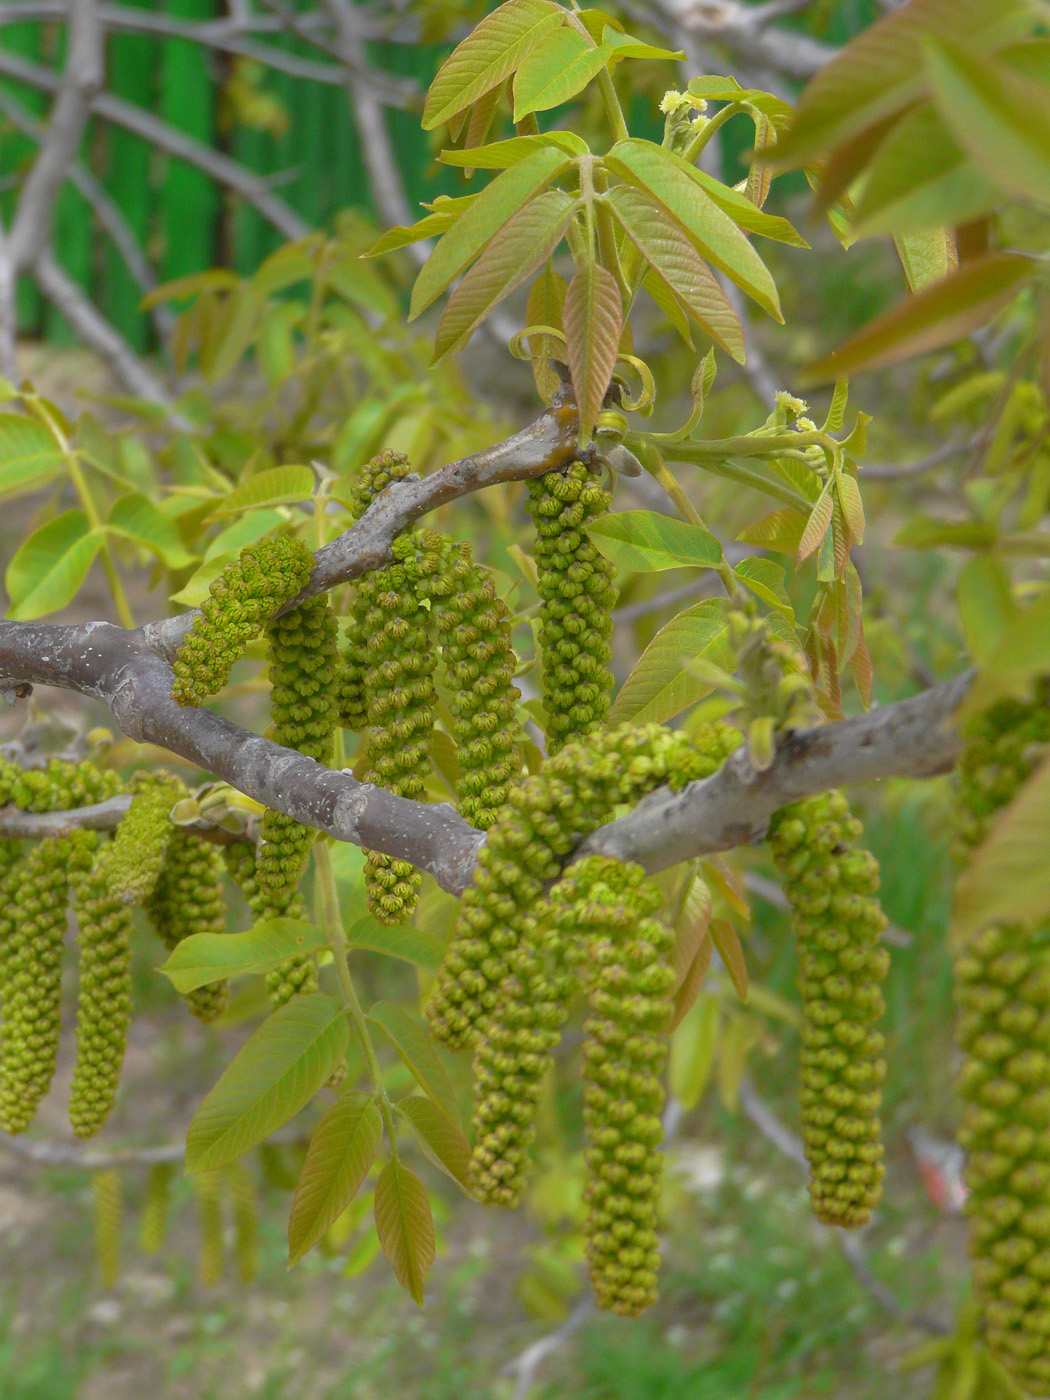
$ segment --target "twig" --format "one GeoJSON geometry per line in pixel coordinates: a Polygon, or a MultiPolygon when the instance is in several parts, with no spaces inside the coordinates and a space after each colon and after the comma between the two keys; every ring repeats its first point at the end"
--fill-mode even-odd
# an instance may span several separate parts
{"type": "MultiPolygon", "coordinates": [[[[44,1168],[51,1167],[90,1171],[127,1166],[149,1166],[184,1162],[186,1149],[185,1141],[146,1147],[113,1148],[109,1150],[30,1140],[12,1136],[0,1130],[0,1148],[25,1163],[44,1168]]],[[[274,1133],[265,1140],[273,1145],[300,1144],[306,1140],[303,1130],[290,1127],[274,1133]]]]}
{"type": "Polygon", "coordinates": [[[63,314],[81,339],[101,356],[131,393],[167,409],[170,422],[186,427],[185,420],[172,409],[172,398],[164,386],[116,330],[94,306],[80,288],[61,268],[48,250],[44,248],[31,269],[42,292],[63,314]]]}
{"type": "Polygon", "coordinates": [[[662,16],[705,41],[723,44],[755,67],[766,67],[787,77],[805,81],[823,68],[838,53],[837,49],[796,31],[773,27],[770,22],[776,15],[776,6],[752,6],[732,0],[653,0],[653,8],[662,16]]]}
{"type": "Polygon", "coordinates": [[[596,1311],[592,1296],[588,1293],[580,1296],[566,1319],[556,1328],[529,1345],[515,1358],[502,1368],[503,1373],[513,1378],[515,1382],[513,1400],[527,1400],[538,1370],[549,1357],[563,1346],[596,1311]]]}
{"type": "MultiPolygon", "coordinates": [[[[951,1330],[924,1312],[908,1309],[887,1286],[872,1273],[866,1252],[860,1236],[814,1221],[814,1227],[821,1231],[831,1230],[836,1243],[858,1280],[873,1299],[885,1310],[898,1319],[919,1329],[944,1336],[951,1330]]],[[[745,1078],[740,1085],[739,1102],[746,1115],[769,1142],[808,1174],[808,1167],[802,1143],[779,1119],[758,1095],[750,1081],[745,1078]]]]}
{"type": "MultiPolygon", "coordinates": [[[[140,136],[162,151],[180,158],[240,195],[288,239],[304,238],[311,230],[310,226],[285,202],[272,194],[266,180],[235,161],[131,103],[101,91],[91,101],[91,111],[97,115],[140,136]]],[[[0,47],[0,72],[38,90],[55,93],[61,84],[59,78],[48,69],[0,47]]]]}
{"type": "Polygon", "coordinates": [[[16,274],[30,265],[39,249],[49,244],[54,206],[71,162],[76,154],[95,98],[103,80],[103,33],[96,0],[69,0],[69,51],[64,74],[57,82],[57,94],[37,157],[23,183],[9,238],[9,254],[16,274]]]}
{"type": "Polygon", "coordinates": [[[980,437],[974,437],[967,440],[947,443],[933,450],[925,456],[913,462],[899,465],[875,464],[861,463],[862,481],[881,480],[894,480],[916,476],[930,470],[956,455],[970,452],[980,441],[980,437]]]}
{"type": "Polygon", "coordinates": [[[67,835],[75,829],[102,831],[115,829],[126,814],[132,800],[130,795],[118,795],[105,801],[66,811],[39,813],[29,813],[12,806],[0,807],[0,838],[38,838],[67,835]]]}
{"type": "Polygon", "coordinates": [[[0,376],[17,383],[17,370],[15,357],[16,303],[15,299],[16,283],[13,261],[10,255],[7,233],[0,219],[0,376]]]}

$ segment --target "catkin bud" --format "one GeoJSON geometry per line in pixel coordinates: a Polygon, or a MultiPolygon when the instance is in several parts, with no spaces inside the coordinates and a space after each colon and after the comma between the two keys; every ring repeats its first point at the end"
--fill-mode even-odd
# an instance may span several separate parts
{"type": "Polygon", "coordinates": [[[876,897],[879,882],[878,865],[868,852],[854,847],[862,832],[841,793],[832,792],[798,802],[774,815],[768,838],[789,905],[799,953],[798,986],[801,994],[803,1022],[800,1070],[800,1098],[804,1146],[811,1170],[810,1193],[814,1213],[826,1223],[851,1227],[866,1223],[879,1199],[884,1172],[880,1122],[881,1084],[885,1071],[883,1036],[874,1027],[884,1010],[881,986],[888,969],[888,954],[879,940],[886,921],[876,897]]]}
{"type": "MultiPolygon", "coordinates": [[[[958,1082],[963,1105],[958,1141],[966,1152],[965,1176],[975,1294],[989,1351],[1024,1390],[1040,1396],[1050,1391],[1050,931],[1045,922],[986,926],[967,940],[955,959],[956,1036],[963,1058],[958,1082]]],[[[958,771],[960,855],[980,842],[997,812],[1008,803],[1050,747],[1050,712],[1042,685],[1034,703],[1002,701],[969,727],[958,771]]]]}
{"type": "Polygon", "coordinates": [[[553,471],[529,481],[526,508],[535,521],[540,615],[539,641],[543,668],[543,693],[548,753],[555,754],[565,743],[597,731],[607,721],[614,681],[609,667],[612,624],[610,611],[615,600],[614,567],[587,538],[586,526],[609,508],[611,494],[602,487],[592,469],[576,461],[563,472],[553,471]]]}
{"type": "Polygon", "coordinates": [[[97,1274],[100,1286],[106,1290],[112,1290],[119,1280],[121,1259],[120,1234],[122,1219],[122,1184],[119,1172],[110,1169],[96,1172],[92,1181],[94,1205],[94,1236],[97,1274]]]}
{"type": "Polygon", "coordinates": [[[265,539],[245,548],[210,585],[210,594],[174,658],[172,696],[180,706],[199,705],[225,685],[234,664],[270,617],[306,585],[313,565],[313,555],[301,541],[283,535],[265,539]]]}

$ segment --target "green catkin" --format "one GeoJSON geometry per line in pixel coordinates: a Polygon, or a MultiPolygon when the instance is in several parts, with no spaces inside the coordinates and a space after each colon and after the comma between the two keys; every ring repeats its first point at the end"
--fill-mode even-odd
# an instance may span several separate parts
{"type": "MultiPolygon", "coordinates": [[[[171,951],[188,936],[201,933],[222,933],[225,928],[225,910],[221,881],[223,862],[218,848],[187,828],[171,826],[164,864],[144,905],[145,912],[165,947],[171,951]]],[[[187,1000],[194,1017],[208,1024],[219,1018],[227,1008],[230,994],[228,982],[217,982],[198,988],[187,994],[187,1000]]]]}
{"type": "Polygon", "coordinates": [[[119,1281],[121,1261],[120,1234],[122,1219],[122,1184],[119,1172],[113,1169],[96,1172],[92,1181],[94,1209],[94,1237],[97,1274],[100,1286],[107,1291],[113,1289],[119,1281]]]}
{"type": "Polygon", "coordinates": [[[739,743],[739,733],[721,723],[700,729],[693,742],[658,725],[624,725],[589,736],[544,761],[540,770],[511,791],[506,809],[490,829],[480,853],[472,883],[463,894],[452,938],[426,1010],[433,1034],[454,1049],[475,1043],[489,1014],[504,1000],[500,985],[510,969],[510,957],[521,944],[546,884],[559,875],[562,863],[581,839],[611,818],[617,804],[635,801],[666,782],[677,788],[714,772],[739,743]]]}
{"type": "Polygon", "coordinates": [[[568,742],[599,730],[608,718],[614,681],[609,667],[612,626],[610,610],[615,600],[614,567],[587,538],[586,526],[610,507],[611,494],[599,482],[594,470],[576,461],[565,472],[550,471],[528,483],[527,509],[537,527],[536,560],[539,573],[540,618],[539,639],[542,660],[548,753],[554,754],[568,742]]]}
{"type": "MultiPolygon", "coordinates": [[[[1050,926],[1039,924],[988,925],[968,939],[955,961],[956,1037],[964,1058],[958,1082],[963,1104],[959,1140],[967,1155],[965,1174],[974,1286],[989,1351],[1024,1389],[1039,1395],[1050,1393],[1050,926]]],[[[1008,803],[1050,746],[1050,712],[1043,692],[1032,705],[1010,700],[996,705],[969,729],[959,768],[960,806],[959,837],[963,851],[981,842],[994,815],[1008,803]]]]}
{"type": "Polygon", "coordinates": [[[111,892],[124,904],[143,904],[152,893],[164,868],[169,842],[175,829],[169,816],[172,807],[186,792],[185,786],[177,779],[164,772],[140,772],[133,779],[131,804],[106,850],[111,892]]]}
{"type": "Polygon", "coordinates": [[[224,1268],[224,1233],[222,1209],[223,1172],[216,1170],[195,1173],[192,1177],[197,1197],[199,1240],[198,1245],[198,1276],[202,1287],[214,1287],[222,1280],[224,1268]]]}
{"type": "Polygon", "coordinates": [[[234,1229],[234,1249],[238,1282],[245,1286],[253,1281],[257,1273],[259,1246],[258,1213],[253,1178],[239,1162],[227,1170],[231,1197],[234,1229]]]}
{"type": "Polygon", "coordinates": [[[591,1010],[584,1027],[583,1065],[587,1179],[584,1196],[587,1213],[585,1231],[592,1288],[599,1306],[627,1316],[637,1315],[656,1301],[659,1260],[657,1218],[662,1167],[661,1143],[664,1097],[661,1076],[668,1049],[666,1034],[675,975],[670,963],[675,934],[653,916],[661,901],[658,891],[645,885],[643,867],[593,856],[578,863],[551,893],[552,906],[561,911],[562,930],[570,934],[591,1010]]]}
{"type": "Polygon", "coordinates": [[[72,762],[54,757],[43,768],[27,769],[0,757],[0,806],[13,805],[24,811],[38,813],[70,810],[104,801],[123,792],[125,785],[119,775],[111,770],[101,769],[89,761],[72,762]]]}
{"type": "Polygon", "coordinates": [[[233,666],[274,613],[304,588],[313,566],[313,555],[303,542],[283,535],[265,539],[245,548],[210,585],[210,594],[178,651],[173,666],[172,698],[182,706],[198,706],[226,685],[233,666]]]}
{"type": "Polygon", "coordinates": [[[888,969],[888,954],[879,941],[886,921],[876,897],[879,884],[878,865],[867,850],[854,849],[862,830],[841,793],[831,791],[780,810],[770,823],[769,842],[788,902],[799,954],[798,985],[802,1001],[803,1028],[800,1067],[800,1100],[804,1146],[811,1170],[810,1195],[814,1213],[826,1223],[849,1227],[866,1223],[879,1199],[884,1172],[880,1122],[881,1084],[885,1072],[883,1036],[873,1027],[884,1011],[881,985],[888,969]]]}
{"type": "Polygon", "coordinates": [[[131,1009],[131,985],[130,910],[110,891],[105,850],[92,866],[74,880],[73,905],[78,927],[80,967],[76,1029],[76,1054],[69,1106],[70,1120],[77,1137],[88,1137],[100,1129],[112,1111],[126,1049],[131,1009]]]}
{"type": "Polygon", "coordinates": [[[512,786],[521,774],[520,736],[515,717],[520,693],[513,683],[516,659],[512,644],[509,609],[498,597],[490,572],[472,560],[469,547],[436,534],[423,531],[395,540],[394,555],[402,557],[417,595],[430,600],[441,646],[442,667],[448,692],[459,775],[457,782],[458,810],[472,825],[487,831],[506,802],[512,786]]]}
{"type": "Polygon", "coordinates": [[[83,841],[80,835],[63,838],[46,838],[34,844],[14,867],[11,880],[3,886],[3,895],[13,923],[6,940],[1,996],[3,1019],[0,1029],[0,1128],[12,1134],[24,1131],[31,1124],[39,1104],[48,1091],[56,1068],[61,1024],[62,959],[66,929],[70,866],[83,841]]]}
{"type": "MultiPolygon", "coordinates": [[[[372,594],[386,570],[382,569],[358,578],[352,593],[345,649],[335,688],[335,701],[339,724],[355,732],[362,732],[368,727],[366,677],[369,669],[367,616],[372,606],[372,594]]],[[[352,493],[351,513],[354,520],[360,520],[376,498],[393,481],[402,480],[411,473],[409,462],[403,454],[387,450],[371,460],[362,470],[361,476],[352,493]]]]}
{"type": "Polygon", "coordinates": [[[166,1239],[171,1209],[171,1186],[175,1168],[169,1163],[160,1163],[151,1167],[147,1180],[145,1201],[140,1226],[140,1247],[145,1254],[153,1256],[159,1253],[166,1239]]]}
{"type": "MultiPolygon", "coordinates": [[[[305,908],[300,892],[294,888],[284,890],[277,896],[261,890],[256,877],[256,849],[250,842],[240,841],[223,848],[222,854],[227,872],[242,894],[255,921],[260,922],[279,917],[305,918],[305,908]]],[[[311,956],[290,959],[266,974],[265,980],[272,1003],[276,1006],[283,1005],[300,992],[315,992],[318,986],[316,966],[311,956]]]]}

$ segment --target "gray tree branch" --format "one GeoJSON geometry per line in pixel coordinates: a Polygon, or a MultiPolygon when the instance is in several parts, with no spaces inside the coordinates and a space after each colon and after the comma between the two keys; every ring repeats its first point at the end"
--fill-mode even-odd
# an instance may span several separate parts
{"type": "Polygon", "coordinates": [[[95,99],[103,82],[104,56],[104,36],[96,0],[70,0],[68,15],[68,54],[65,70],[58,85],[47,128],[35,162],[23,182],[9,238],[9,253],[16,274],[26,268],[41,248],[49,244],[54,206],[70,165],[76,155],[95,99]]]}

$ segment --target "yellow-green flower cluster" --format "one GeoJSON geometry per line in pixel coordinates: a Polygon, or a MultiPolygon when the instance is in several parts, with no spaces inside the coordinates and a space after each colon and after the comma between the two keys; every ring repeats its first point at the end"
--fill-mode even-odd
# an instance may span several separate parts
{"type": "Polygon", "coordinates": [[[95,1172],[93,1179],[94,1219],[94,1236],[97,1274],[100,1286],[108,1290],[114,1288],[119,1280],[121,1259],[120,1234],[123,1213],[122,1184],[119,1172],[112,1169],[95,1172]]]}
{"type": "MultiPolygon", "coordinates": [[[[202,933],[222,933],[225,927],[225,911],[221,881],[223,861],[217,848],[192,831],[182,827],[173,827],[166,846],[166,859],[150,894],[145,901],[145,910],[163,944],[170,950],[191,935],[202,933]]],[[[224,1013],[229,1001],[229,988],[226,982],[217,982],[195,989],[186,995],[191,1011],[202,1022],[211,1023],[224,1013]]]]}
{"type": "MultiPolygon", "coordinates": [[[[955,960],[957,1039],[964,1056],[959,1082],[963,1105],[959,1139],[967,1154],[965,1174],[975,1290],[990,1352],[1022,1387],[1034,1394],[1050,1393],[1050,929],[1044,924],[989,925],[970,938],[955,960]]],[[[968,736],[960,766],[960,840],[963,848],[979,843],[995,813],[1007,803],[1046,752],[1050,737],[1050,711],[1042,688],[1034,704],[1004,701],[980,718],[968,736]]]]}
{"type": "Polygon", "coordinates": [[[313,566],[313,556],[304,543],[289,536],[274,536],[245,547],[211,584],[209,594],[175,658],[172,696],[180,706],[199,705],[225,685],[235,662],[273,614],[304,588],[313,566]]]}
{"type": "MultiPolygon", "coordinates": [[[[309,599],[268,625],[271,691],[272,739],[277,743],[296,750],[322,763],[331,761],[335,720],[333,697],[337,655],[335,619],[326,595],[309,599]]],[[[262,889],[276,896],[296,886],[306,866],[316,832],[283,813],[268,809],[263,818],[256,876],[262,889]]]]}
{"type": "Polygon", "coordinates": [[[516,706],[521,694],[513,684],[516,659],[512,646],[509,611],[497,594],[490,572],[473,561],[468,544],[457,544],[430,531],[402,536],[394,545],[395,556],[402,558],[417,595],[431,600],[440,643],[443,674],[447,684],[458,768],[457,791],[459,812],[472,824],[487,831],[497,817],[521,771],[520,738],[516,721],[516,706]]]}
{"type": "Polygon", "coordinates": [[[739,733],[724,725],[712,725],[697,733],[693,742],[658,725],[623,725],[567,746],[510,793],[508,805],[488,832],[471,885],[464,893],[452,938],[426,1011],[434,1034],[453,1048],[475,1043],[494,1014],[502,1015],[508,996],[502,985],[528,932],[546,883],[558,876],[563,862],[578,842],[610,818],[619,802],[632,802],[665,783],[676,787],[714,772],[739,742],[739,733]]]}
{"type": "Polygon", "coordinates": [[[182,782],[168,773],[142,771],[134,776],[132,783],[133,796],[129,808],[106,849],[111,892],[124,904],[142,904],[151,895],[163,871],[170,840],[176,829],[170,819],[171,809],[186,792],[182,782]]]}
{"type": "Polygon", "coordinates": [[[669,961],[674,942],[672,930],[653,916],[661,901],[658,891],[645,885],[642,867],[593,856],[577,864],[552,892],[552,902],[559,910],[563,929],[571,932],[591,1011],[584,1027],[583,1071],[585,1084],[584,1117],[588,1179],[585,1187],[587,1255],[597,1305],[624,1315],[636,1315],[656,1301],[659,1254],[656,1228],[662,1160],[658,1147],[663,1135],[661,1115],[664,1101],[661,1074],[668,1048],[666,1034],[675,976],[669,961]]]}
{"type": "Polygon", "coordinates": [[[27,769],[0,757],[0,806],[13,805],[24,811],[36,813],[70,810],[104,801],[124,791],[124,783],[118,774],[111,770],[105,770],[86,760],[77,763],[53,757],[42,769],[27,769]]]}
{"type": "Polygon", "coordinates": [[[576,461],[565,472],[551,471],[529,482],[527,509],[533,517],[537,533],[536,554],[541,605],[539,637],[542,659],[548,752],[555,753],[568,742],[594,732],[603,725],[609,713],[613,679],[609,668],[612,625],[610,610],[615,600],[614,567],[586,537],[586,526],[609,507],[611,498],[590,468],[576,461]]]}
{"type": "Polygon", "coordinates": [[[174,1169],[171,1164],[162,1162],[151,1166],[147,1180],[146,1193],[140,1227],[139,1240],[142,1251],[148,1255],[154,1255],[160,1252],[167,1234],[171,1203],[171,1185],[174,1169]]]}
{"type": "MultiPolygon", "coordinates": [[[[257,862],[255,846],[242,840],[223,848],[222,854],[228,874],[240,891],[255,921],[260,922],[279,917],[304,918],[305,910],[301,894],[295,887],[284,889],[278,897],[261,889],[256,874],[257,862]]],[[[317,991],[317,970],[312,956],[291,958],[266,974],[265,978],[271,1001],[277,1006],[283,1005],[300,992],[317,991]]]]}
{"type": "Polygon", "coordinates": [[[76,848],[83,844],[80,834],[63,838],[44,838],[29,848],[0,885],[5,927],[0,932],[0,1008],[0,1127],[9,1134],[23,1131],[30,1125],[55,1073],[60,1034],[62,965],[70,873],[76,848]]]}
{"type": "Polygon", "coordinates": [[[881,1083],[885,1073],[884,1038],[874,1027],[884,1010],[881,986],[888,969],[888,954],[879,940],[886,921],[876,897],[879,884],[878,864],[866,850],[854,849],[862,830],[841,793],[832,792],[798,802],[776,814],[770,828],[769,841],[789,905],[799,953],[798,987],[801,995],[803,1021],[800,1072],[800,1099],[804,1146],[811,1170],[810,1195],[814,1213],[825,1222],[849,1227],[866,1223],[879,1199],[884,1172],[880,1122],[881,1083]]]}
{"type": "Polygon", "coordinates": [[[110,889],[105,851],[74,883],[73,906],[77,921],[80,956],[80,973],[76,1027],[76,1054],[69,1109],[73,1131],[80,1137],[90,1136],[104,1125],[113,1107],[126,1048],[131,1008],[131,985],[130,910],[110,889]]]}

